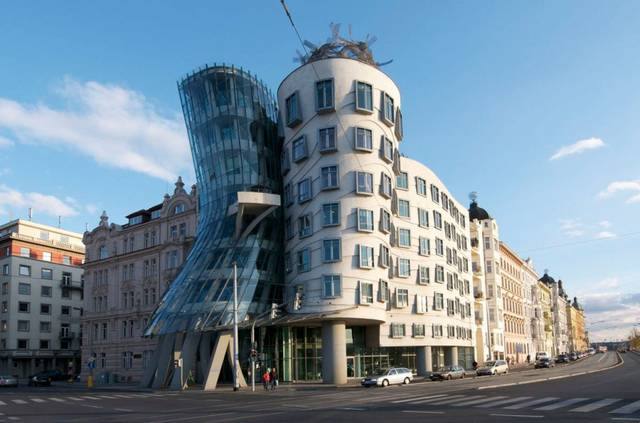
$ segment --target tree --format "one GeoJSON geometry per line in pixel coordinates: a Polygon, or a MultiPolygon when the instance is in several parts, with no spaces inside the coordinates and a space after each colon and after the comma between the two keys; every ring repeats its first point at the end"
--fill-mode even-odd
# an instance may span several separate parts
{"type": "Polygon", "coordinates": [[[629,347],[632,349],[640,350],[640,330],[637,329],[639,328],[633,328],[629,337],[629,347]]]}

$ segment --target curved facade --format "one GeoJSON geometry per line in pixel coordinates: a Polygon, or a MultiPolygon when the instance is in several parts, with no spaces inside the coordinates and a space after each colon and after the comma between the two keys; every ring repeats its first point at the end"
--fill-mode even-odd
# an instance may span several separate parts
{"type": "MultiPolygon", "coordinates": [[[[278,89],[278,101],[285,135],[282,161],[285,220],[285,281],[289,313],[312,316],[322,312],[323,373],[329,363],[343,361],[338,343],[349,336],[349,327],[363,327],[367,346],[384,347],[437,347],[431,351],[418,350],[418,362],[426,353],[435,365],[444,364],[444,354],[450,355],[449,363],[472,358],[474,342],[473,296],[471,286],[468,216],[466,208],[454,200],[437,176],[426,167],[399,154],[399,145],[403,135],[400,92],[394,82],[376,67],[349,58],[326,58],[303,65],[286,77],[278,89]]],[[[328,380],[341,380],[343,375],[333,374],[328,380]]]]}
{"type": "Polygon", "coordinates": [[[232,301],[232,269],[234,260],[238,267],[238,320],[243,321],[246,315],[264,311],[273,302],[281,302],[281,269],[282,255],[281,215],[278,210],[268,216],[244,236],[238,238],[238,229],[244,229],[258,211],[247,208],[238,220],[239,194],[267,193],[280,194],[281,184],[279,160],[280,150],[277,135],[277,111],[275,102],[269,90],[252,75],[235,67],[213,66],[198,71],[182,80],[178,86],[195,167],[199,194],[199,216],[196,242],[180,272],[163,297],[146,331],[146,335],[161,335],[186,331],[205,331],[230,324],[233,318],[232,301]]]}

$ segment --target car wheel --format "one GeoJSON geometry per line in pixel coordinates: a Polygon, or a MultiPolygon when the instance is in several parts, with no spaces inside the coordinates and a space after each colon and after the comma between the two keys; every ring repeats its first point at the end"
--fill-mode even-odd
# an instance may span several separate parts
{"type": "Polygon", "coordinates": [[[467,376],[466,375],[465,373],[462,373],[461,379],[463,379],[467,376]]]}
{"type": "Polygon", "coordinates": [[[492,373],[493,376],[497,375],[497,371],[495,369],[492,373]]]}
{"type": "Polygon", "coordinates": [[[406,385],[408,385],[410,383],[410,379],[407,377],[405,378],[403,383],[406,385]]]}
{"type": "Polygon", "coordinates": [[[385,378],[382,382],[382,386],[385,387],[387,387],[389,385],[389,381],[386,379],[385,378]]]}
{"type": "Polygon", "coordinates": [[[446,379],[449,380],[453,379],[452,378],[451,374],[450,376],[449,374],[446,379]]]}
{"type": "Polygon", "coordinates": [[[508,368],[507,371],[506,369],[504,373],[506,376],[509,372],[508,368]]]}

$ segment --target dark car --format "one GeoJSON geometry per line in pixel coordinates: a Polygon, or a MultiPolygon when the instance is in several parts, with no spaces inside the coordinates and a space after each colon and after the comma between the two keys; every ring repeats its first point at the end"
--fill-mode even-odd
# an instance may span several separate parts
{"type": "Polygon", "coordinates": [[[576,361],[578,358],[577,354],[574,352],[569,354],[569,360],[572,361],[576,361]]]}
{"type": "Polygon", "coordinates": [[[563,353],[556,358],[556,363],[568,363],[569,361],[569,357],[563,353]]]}
{"type": "Polygon", "coordinates": [[[461,378],[465,378],[465,371],[462,367],[453,365],[455,366],[447,366],[439,368],[438,371],[432,372],[429,378],[434,381],[437,380],[448,380],[461,378]]]}
{"type": "Polygon", "coordinates": [[[48,370],[37,373],[29,377],[29,384],[37,386],[39,382],[46,380],[49,384],[53,381],[57,381],[66,380],[67,376],[59,370],[55,369],[51,370],[48,370]],[[37,381],[38,383],[31,383],[37,381]]]}
{"type": "Polygon", "coordinates": [[[555,366],[555,364],[552,359],[546,358],[541,358],[535,362],[535,368],[550,368],[555,366]]]}
{"type": "Polygon", "coordinates": [[[31,386],[51,386],[51,378],[42,373],[40,373],[29,377],[29,380],[28,385],[31,386]]]}

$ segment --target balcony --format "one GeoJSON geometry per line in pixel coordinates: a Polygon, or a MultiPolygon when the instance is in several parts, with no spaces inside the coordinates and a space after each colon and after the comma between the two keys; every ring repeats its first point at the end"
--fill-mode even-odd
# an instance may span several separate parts
{"type": "Polygon", "coordinates": [[[75,337],[75,332],[70,332],[72,331],[62,329],[60,332],[59,338],[62,340],[73,340],[75,337]]]}
{"type": "Polygon", "coordinates": [[[484,298],[484,290],[482,287],[478,287],[474,286],[473,290],[474,296],[476,299],[484,298]]]}
{"type": "Polygon", "coordinates": [[[68,278],[63,278],[60,282],[60,286],[61,288],[83,290],[84,286],[83,285],[83,281],[74,281],[68,278]]]}

